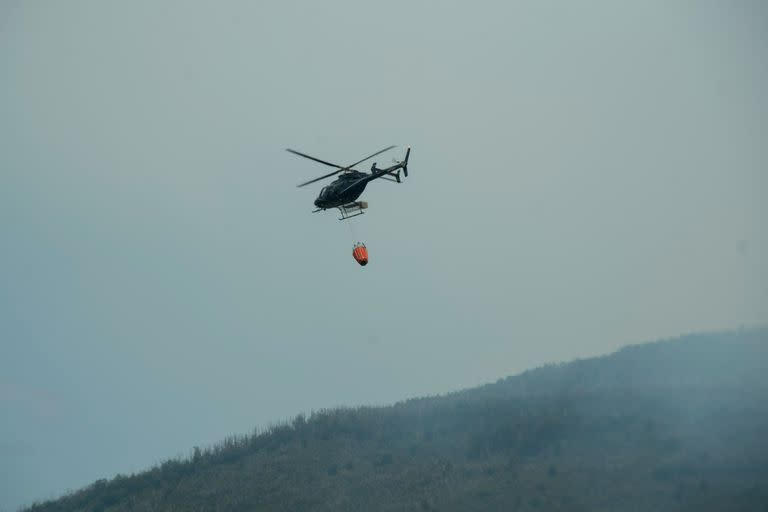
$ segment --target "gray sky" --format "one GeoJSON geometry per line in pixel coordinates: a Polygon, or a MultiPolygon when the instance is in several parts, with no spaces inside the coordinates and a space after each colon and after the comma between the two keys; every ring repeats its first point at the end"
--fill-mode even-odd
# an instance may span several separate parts
{"type": "Polygon", "coordinates": [[[768,10],[764,2],[305,2],[5,1],[0,8],[0,511],[121,473],[136,471],[199,446],[313,409],[346,404],[380,404],[484,383],[540,364],[609,352],[625,344],[698,331],[766,323],[768,315],[768,231],[765,227],[768,160],[768,10]],[[377,159],[384,165],[412,144],[411,177],[402,185],[375,183],[366,192],[368,214],[353,221],[355,234],[332,213],[310,214],[318,186],[297,190],[294,185],[328,170],[282,151],[290,147],[346,164],[391,143],[402,147],[377,159]],[[360,269],[350,255],[356,238],[368,243],[372,263],[360,269]]]}

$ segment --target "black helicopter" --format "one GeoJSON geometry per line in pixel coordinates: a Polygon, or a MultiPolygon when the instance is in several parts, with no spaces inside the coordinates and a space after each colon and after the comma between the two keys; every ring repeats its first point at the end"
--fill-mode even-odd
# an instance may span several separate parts
{"type": "Polygon", "coordinates": [[[369,182],[375,179],[383,179],[401,183],[400,170],[406,178],[408,174],[407,165],[411,147],[408,147],[403,161],[396,161],[396,165],[383,169],[378,169],[374,161],[369,174],[353,169],[353,167],[396,146],[390,146],[345,167],[325,161],[291,149],[285,149],[292,153],[337,169],[329,174],[301,183],[298,188],[341,173],[339,177],[321,190],[314,204],[318,208],[312,212],[317,212],[332,208],[338,208],[341,213],[341,220],[363,214],[363,209],[367,208],[367,202],[357,200],[369,182]]]}

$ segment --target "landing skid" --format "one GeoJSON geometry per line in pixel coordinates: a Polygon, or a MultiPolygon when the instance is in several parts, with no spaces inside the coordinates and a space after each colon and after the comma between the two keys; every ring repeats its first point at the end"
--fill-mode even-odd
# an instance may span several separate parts
{"type": "Polygon", "coordinates": [[[337,220],[344,220],[360,215],[365,214],[363,210],[368,208],[368,203],[365,201],[357,201],[346,205],[340,206],[338,208],[342,216],[337,220]]]}

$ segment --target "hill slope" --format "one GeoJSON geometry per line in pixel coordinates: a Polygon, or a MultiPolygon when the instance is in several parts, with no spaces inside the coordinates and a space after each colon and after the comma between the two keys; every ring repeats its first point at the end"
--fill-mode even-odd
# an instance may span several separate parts
{"type": "Polygon", "coordinates": [[[629,347],[608,356],[543,367],[481,387],[444,396],[411,400],[388,407],[327,410],[245,437],[232,437],[214,448],[196,451],[188,460],[172,460],[143,473],[102,481],[57,500],[32,506],[29,511],[230,510],[570,510],[768,510],[768,329],[686,336],[677,339],[629,347]]]}

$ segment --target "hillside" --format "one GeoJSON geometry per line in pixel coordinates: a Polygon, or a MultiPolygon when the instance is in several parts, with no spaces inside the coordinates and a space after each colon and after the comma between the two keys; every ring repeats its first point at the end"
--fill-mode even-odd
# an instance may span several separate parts
{"type": "Polygon", "coordinates": [[[607,356],[542,367],[480,387],[440,396],[416,399],[381,408],[365,407],[322,411],[248,436],[233,437],[210,449],[195,449],[190,459],[168,461],[143,473],[104,480],[59,499],[29,507],[29,511],[248,510],[438,510],[442,511],[493,510],[643,511],[650,510],[768,510],[768,328],[696,335],[629,347],[607,356]]]}

